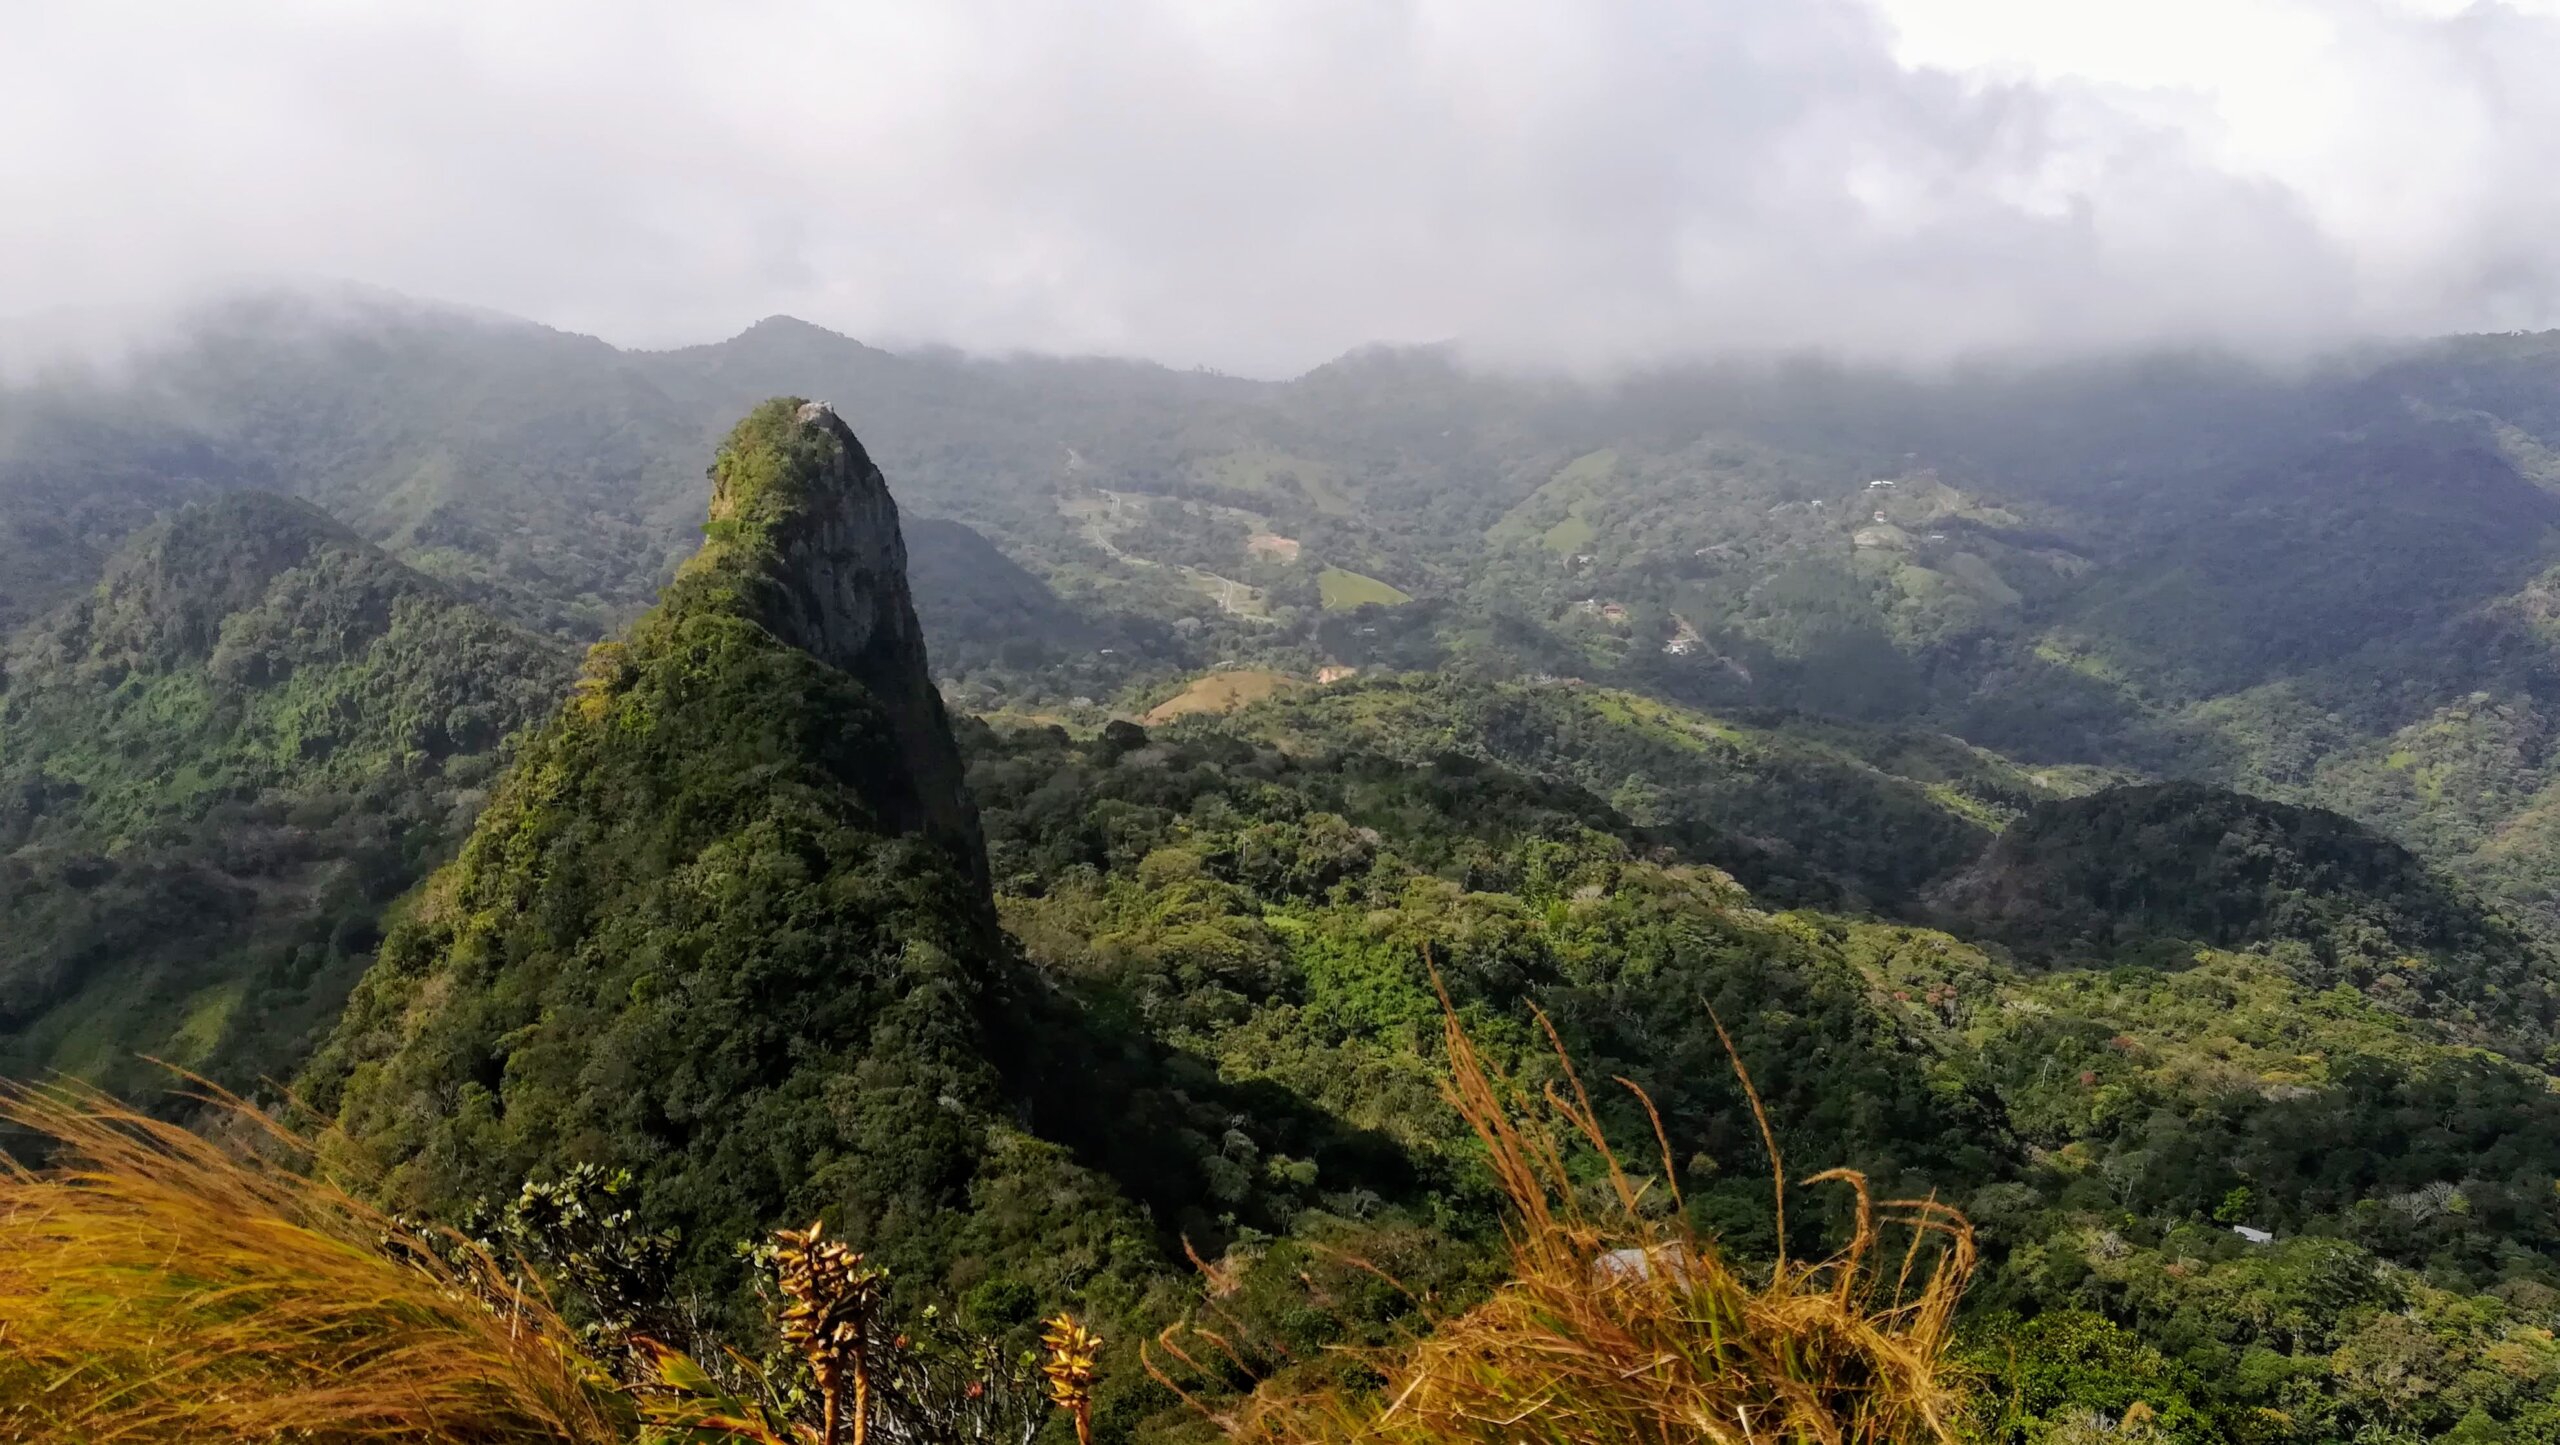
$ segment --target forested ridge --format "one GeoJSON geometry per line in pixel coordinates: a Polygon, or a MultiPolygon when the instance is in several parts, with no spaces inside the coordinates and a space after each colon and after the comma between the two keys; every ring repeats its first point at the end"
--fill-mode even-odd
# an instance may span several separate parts
{"type": "MultiPolygon", "coordinates": [[[[1334,1345],[1388,1342],[1500,1277],[1502,1205],[1478,1138],[1444,1096],[1443,998],[1490,1061],[1534,1085],[1559,1078],[1540,1017],[1588,1080],[1628,1079],[1654,1103],[1685,1216],[1739,1261],[1822,1257],[1852,1224],[1845,1197],[1799,1193],[1780,1231],[1743,1062],[1794,1178],[1839,1166],[1970,1215],[1984,1254],[1956,1336],[1984,1440],[2560,1440],[2560,1126],[2545,772],[2560,374],[2533,338],[2476,338],[2278,380],[2194,360],[1936,380],[1733,367],[1588,386],[1477,375],[1443,353],[1379,350],[1279,385],[1110,363],[894,355],[779,318],[722,345],[656,355],[417,307],[349,319],[273,300],[231,308],[148,365],[183,408],[117,406],[118,379],[53,376],[0,406],[0,499],[25,547],[0,549],[13,628],[0,700],[0,1073],[61,1068],[148,1092],[153,1054],[255,1092],[289,1083],[393,1208],[482,1230],[514,1201],[611,1176],[685,1320],[751,1339],[761,1318],[741,1244],[815,1217],[889,1269],[894,1309],[1016,1347],[1063,1307],[1110,1340],[1093,1420],[1103,1439],[1194,1439],[1200,1416],[1173,1394],[1342,1375],[1334,1345]],[[1251,1345],[1239,1367],[1152,1378],[1135,1350],[1210,1301],[1251,1345]]],[[[1653,1118],[1618,1091],[1596,1115],[1632,1159],[1654,1160],[1653,1118]]]]}
{"type": "Polygon", "coordinates": [[[0,660],[0,904],[0,1067],[21,1077],[60,1067],[131,1086],[154,1080],[137,1055],[248,1078],[293,1056],[328,1026],[378,938],[384,912],[455,844],[505,761],[513,734],[548,706],[570,671],[566,648],[489,616],[396,562],[308,503],[245,491],[207,499],[148,527],[115,555],[95,588],[18,632],[0,660]]]}

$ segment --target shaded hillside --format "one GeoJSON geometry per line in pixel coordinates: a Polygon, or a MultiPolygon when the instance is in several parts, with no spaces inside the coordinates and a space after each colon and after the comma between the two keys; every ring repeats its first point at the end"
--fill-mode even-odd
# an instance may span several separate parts
{"type": "Polygon", "coordinates": [[[992,661],[1008,661],[1024,670],[1065,660],[1063,655],[1099,646],[1107,634],[1084,620],[1050,588],[974,530],[954,521],[921,519],[908,524],[910,579],[918,615],[933,639],[937,668],[965,671],[992,661]]]}
{"type": "Polygon", "coordinates": [[[381,911],[459,837],[511,734],[549,705],[567,679],[568,659],[556,646],[494,620],[384,555],[305,502],[240,492],[185,509],[134,539],[91,593],[11,641],[0,692],[0,898],[0,1072],[31,1072],[40,1065],[125,1076],[137,1051],[219,1071],[289,1067],[299,1031],[326,1023],[372,945],[381,911]]]}
{"type": "Polygon", "coordinates": [[[2343,816],[2194,784],[2110,788],[2086,797],[2041,803],[2002,833],[1977,864],[1936,891],[1937,902],[1962,925],[2049,958],[2091,959],[2150,940],[2187,940],[2222,948],[2262,950],[2286,964],[2311,988],[2350,984],[2391,1007],[2444,1020],[2475,1036],[2525,1042],[2539,1055],[2560,1019],[2560,968],[2543,947],[2404,848],[2343,816]]]}
{"type": "Polygon", "coordinates": [[[201,435],[164,417],[144,422],[105,398],[79,404],[41,391],[0,392],[0,539],[0,629],[21,626],[93,585],[121,544],[162,510],[194,497],[251,483],[201,435]]]}
{"type": "Polygon", "coordinates": [[[2386,415],[2377,435],[2318,447],[2271,467],[2225,480],[2208,498],[2174,499],[2138,524],[2145,536],[2115,585],[2087,590],[2058,619],[2062,633],[2137,679],[2142,691],[2172,699],[2232,692],[2273,678],[2310,673],[2388,638],[2418,637],[2522,587],[2554,559],[2560,497],[2529,480],[2474,427],[2392,425],[2386,415]]]}
{"type": "Polygon", "coordinates": [[[935,676],[948,694],[995,704],[1107,698],[1149,671],[1200,651],[1164,619],[1116,613],[1087,599],[1066,598],[979,532],[955,520],[920,518],[906,522],[909,573],[916,611],[931,646],[935,676]]]}

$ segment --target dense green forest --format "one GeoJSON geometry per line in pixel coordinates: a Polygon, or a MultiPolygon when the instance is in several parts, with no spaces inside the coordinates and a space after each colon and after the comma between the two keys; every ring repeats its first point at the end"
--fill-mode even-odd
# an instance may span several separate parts
{"type": "MultiPolygon", "coordinates": [[[[2477,1438],[2542,1439],[2559,1423],[2554,1181],[2560,1105],[2539,1069],[2469,1047],[2391,998],[2303,976],[2302,955],[2359,938],[2362,919],[2299,920],[2294,897],[2273,889],[2249,926],[2283,938],[2239,950],[2165,941],[2097,966],[2051,968],[1924,927],[1805,911],[1774,912],[1585,793],[1460,752],[1412,765],[1358,747],[1295,755],[1212,724],[1188,724],[1163,740],[1129,731],[1081,743],[1052,730],[973,734],[973,768],[1008,926],[1030,957],[1107,1018],[1178,1041],[1207,1079],[1265,1081],[1404,1148],[1419,1173],[1410,1184],[1338,1182],[1347,1163],[1286,1148],[1261,1117],[1147,1131],[1208,1200],[1180,1218],[1187,1238],[1231,1237],[1231,1256],[1297,1266],[1293,1238],[1383,1227],[1400,1212],[1470,1235],[1465,1147],[1434,1095],[1428,957],[1510,1061],[1536,1067],[1520,1006],[1540,1006],[1590,1073],[1634,1078],[1655,1097],[1682,1158],[1689,1207],[1723,1238],[1764,1254],[1775,1244],[1758,1144],[1710,1019],[1720,1016],[1751,1065],[1796,1172],[1853,1163],[1890,1188],[1935,1189],[1973,1214],[1994,1257],[1967,1338],[1996,1389],[2019,1392],[2023,1438],[2064,1438],[2086,1412],[2149,1404],[2168,1439],[2427,1438],[2459,1425],[2477,1438]]],[[[1837,1216],[1797,1214],[1798,1247],[1819,1251],[1837,1216]]],[[[1304,1319],[1303,1342],[1341,1338],[1359,1322],[1304,1319]]],[[[2128,870],[2183,866],[2174,855],[2124,858],[2128,870]]]]}
{"type": "Polygon", "coordinates": [[[487,615],[373,548],[308,503],[245,491],[207,499],[147,528],[113,557],[93,591],[50,612],[10,640],[0,684],[0,952],[0,1072],[23,1077],[62,1068],[136,1087],[166,1077],[137,1066],[137,1054],[246,1078],[293,1056],[326,1028],[374,949],[383,913],[457,842],[508,756],[511,735],[548,708],[571,670],[567,649],[487,615]]]}
{"type": "MultiPolygon", "coordinates": [[[[1195,1439],[1202,1426],[1133,1351],[1214,1293],[1253,1359],[1179,1382],[1214,1396],[1416,1327],[1412,1296],[1478,1298],[1500,1268],[1499,1199],[1475,1136],[1442,1096],[1441,992],[1495,1064],[1534,1084],[1556,1077],[1539,1016],[1590,1079],[1627,1078],[1655,1100],[1689,1217],[1741,1260],[1821,1256],[1851,1225],[1844,1199],[1806,1193],[1779,1223],[1739,1059],[1797,1178],[1837,1165],[1965,1210],[1985,1251],[1959,1335],[1985,1440],[2560,1440],[2560,915],[2550,749],[2560,351],[2540,337],[2448,341],[2277,379],[2204,358],[1908,378],[1821,367],[1693,369],[1600,385],[1480,374],[1439,351],[1368,351],[1282,384],[1113,363],[886,353],[780,318],[717,345],[656,354],[406,304],[320,311],[284,297],[234,304],[122,375],[62,372],[0,394],[0,1074],[62,1069],[148,1092],[155,1057],[324,1110],[395,1207],[478,1229],[511,1201],[627,1169],[615,1204],[665,1245],[663,1290],[704,1331],[756,1328],[744,1242],[817,1215],[891,1270],[895,1308],[1019,1345],[1046,1311],[1073,1306],[1113,1341],[1096,1418],[1103,1439],[1195,1439]]],[[[1649,1160],[1652,1121],[1619,1094],[1596,1101],[1609,1131],[1649,1160]]]]}

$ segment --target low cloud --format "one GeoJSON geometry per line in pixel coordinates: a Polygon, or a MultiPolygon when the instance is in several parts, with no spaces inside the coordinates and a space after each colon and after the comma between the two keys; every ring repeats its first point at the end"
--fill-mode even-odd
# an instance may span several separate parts
{"type": "Polygon", "coordinates": [[[2357,335],[2560,324],[2560,20],[2495,4],[2429,12],[2368,0],[2312,6],[2314,53],[2265,53],[2213,91],[2036,67],[1920,64],[1884,12],[1846,0],[1134,0],[1088,5],[952,0],[939,4],[94,4],[15,14],[0,70],[0,315],[159,302],[249,278],[338,277],[498,309],[644,346],[708,340],[780,311],[881,341],[1136,354],[1266,374],[1300,369],[1362,342],[1458,339],[1496,358],[1591,366],[1705,352],[1805,349],[1920,360],[1977,350],[2210,342],[2283,353],[2357,335]]]}

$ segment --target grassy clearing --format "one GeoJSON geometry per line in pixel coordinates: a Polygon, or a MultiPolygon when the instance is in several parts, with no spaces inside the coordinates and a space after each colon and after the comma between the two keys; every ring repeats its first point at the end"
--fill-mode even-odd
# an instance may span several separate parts
{"type": "Polygon", "coordinates": [[[1149,725],[1163,724],[1188,715],[1222,715],[1302,685],[1295,679],[1274,671],[1259,669],[1236,669],[1212,673],[1193,681],[1180,692],[1144,714],[1140,721],[1149,725]]]}
{"type": "Polygon", "coordinates": [[[1261,447],[1203,458],[1192,466],[1193,478],[1210,485],[1250,493],[1304,501],[1325,515],[1352,515],[1359,510],[1335,465],[1261,447]]]}
{"type": "Polygon", "coordinates": [[[1319,585],[1322,607],[1329,611],[1348,611],[1366,604],[1399,605],[1412,601],[1410,595],[1378,579],[1337,567],[1327,567],[1319,575],[1319,585]]]}
{"type": "Polygon", "coordinates": [[[1597,536],[1596,527],[1581,514],[1582,501],[1577,500],[1565,519],[1546,529],[1540,536],[1541,544],[1552,552],[1567,555],[1583,552],[1593,544],[1597,536]]]}
{"type": "Polygon", "coordinates": [[[1487,540],[1498,545],[1533,540],[1555,555],[1573,555],[1588,549],[1598,536],[1586,510],[1600,489],[1616,477],[1619,457],[1614,449],[1602,449],[1574,459],[1487,530],[1487,540]]]}

